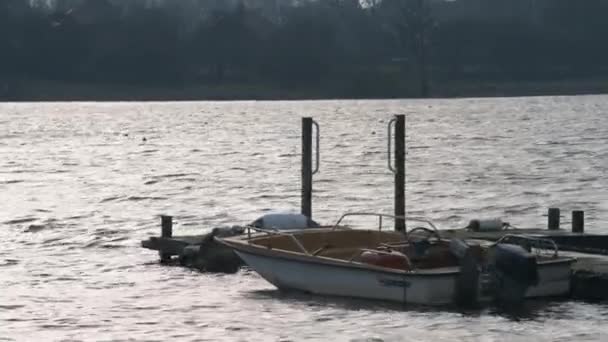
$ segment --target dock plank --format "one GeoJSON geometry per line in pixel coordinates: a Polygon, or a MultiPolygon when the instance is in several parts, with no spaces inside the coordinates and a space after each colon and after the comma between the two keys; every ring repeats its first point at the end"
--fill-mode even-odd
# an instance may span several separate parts
{"type": "Polygon", "coordinates": [[[473,231],[465,229],[457,229],[455,230],[441,230],[440,232],[442,237],[447,238],[475,239],[482,240],[495,241],[508,234],[522,235],[526,235],[553,240],[558,246],[560,250],[576,252],[584,252],[604,255],[608,254],[608,235],[602,234],[575,233],[565,230],[529,229],[508,229],[497,231],[489,231],[485,232],[473,231]]]}
{"type": "Polygon", "coordinates": [[[148,239],[141,242],[142,247],[149,249],[158,251],[168,255],[181,255],[184,248],[190,245],[199,245],[203,243],[207,235],[194,235],[192,236],[178,236],[169,238],[163,237],[151,237],[148,239]]]}

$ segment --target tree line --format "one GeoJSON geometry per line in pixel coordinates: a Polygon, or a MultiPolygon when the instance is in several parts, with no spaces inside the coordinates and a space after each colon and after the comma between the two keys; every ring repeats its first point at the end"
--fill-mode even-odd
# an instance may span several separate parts
{"type": "Polygon", "coordinates": [[[468,80],[521,81],[606,76],[608,72],[608,44],[604,43],[608,32],[608,0],[512,0],[509,6],[520,6],[526,15],[504,15],[496,6],[505,0],[458,0],[451,2],[436,0],[246,0],[238,1],[200,0],[1,0],[0,5],[0,79],[39,79],[55,81],[138,85],[245,84],[292,88],[322,87],[341,91],[346,96],[373,96],[428,95],[432,84],[449,80],[468,80]]]}

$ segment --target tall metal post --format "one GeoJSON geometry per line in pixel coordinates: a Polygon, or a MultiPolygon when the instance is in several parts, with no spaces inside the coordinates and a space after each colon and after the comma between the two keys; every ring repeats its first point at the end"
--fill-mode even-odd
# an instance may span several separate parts
{"type": "MultiPolygon", "coordinates": [[[[396,115],[394,139],[395,149],[394,157],[395,173],[394,171],[395,182],[394,215],[400,217],[405,217],[405,179],[406,175],[405,168],[405,115],[396,115]]],[[[395,219],[395,230],[400,231],[404,231],[406,228],[404,219],[395,219]]]]}
{"type": "MultiPolygon", "coordinates": [[[[170,239],[172,236],[173,220],[172,216],[165,215],[161,215],[161,237],[170,239]]],[[[171,254],[164,253],[162,250],[159,250],[159,255],[161,263],[165,263],[170,261],[171,259],[171,254]]]]}
{"type": "Polygon", "coordinates": [[[313,172],[312,167],[312,133],[313,119],[310,117],[304,117],[302,120],[302,165],[301,174],[302,182],[301,205],[301,213],[309,218],[312,218],[312,176],[313,172]]]}

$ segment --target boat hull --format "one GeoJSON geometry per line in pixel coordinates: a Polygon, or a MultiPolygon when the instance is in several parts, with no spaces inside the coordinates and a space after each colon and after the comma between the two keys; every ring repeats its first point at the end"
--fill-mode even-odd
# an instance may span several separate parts
{"type": "MultiPolygon", "coordinates": [[[[431,305],[443,305],[453,303],[455,296],[457,278],[459,274],[457,268],[447,269],[443,272],[418,274],[414,273],[402,273],[386,272],[360,268],[354,268],[258,254],[242,251],[235,252],[253,269],[266,280],[280,289],[292,289],[322,295],[344,296],[404,303],[431,305]]],[[[529,298],[536,297],[557,297],[567,295],[570,290],[570,262],[564,261],[539,264],[539,284],[527,289],[525,296],[529,298]]],[[[493,298],[491,293],[484,292],[483,286],[479,286],[480,291],[478,299],[483,302],[489,301],[493,298]]]]}
{"type": "Polygon", "coordinates": [[[563,260],[558,260],[539,263],[538,268],[539,280],[538,285],[528,288],[525,296],[529,298],[538,297],[554,297],[565,296],[570,293],[571,273],[571,266],[574,259],[567,259],[563,260]]]}
{"type": "Polygon", "coordinates": [[[401,274],[364,269],[293,260],[271,256],[267,256],[240,251],[235,252],[252,268],[266,280],[280,289],[293,289],[321,295],[343,296],[406,303],[432,305],[438,305],[447,304],[453,301],[457,271],[431,275],[401,274]]]}

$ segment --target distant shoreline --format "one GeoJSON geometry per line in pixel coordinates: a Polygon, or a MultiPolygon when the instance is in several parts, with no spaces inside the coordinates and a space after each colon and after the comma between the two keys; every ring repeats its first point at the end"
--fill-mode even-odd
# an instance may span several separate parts
{"type": "MultiPolygon", "coordinates": [[[[388,94],[390,95],[360,93],[351,95],[342,89],[329,87],[301,89],[287,89],[276,86],[239,84],[229,84],[216,86],[204,85],[169,86],[153,86],[97,84],[53,81],[20,81],[15,89],[0,89],[0,102],[35,102],[92,101],[98,102],[131,101],[219,101],[258,100],[262,101],[285,100],[378,99],[412,99],[419,98],[413,94],[388,94]]],[[[482,82],[458,81],[434,82],[431,87],[431,98],[507,97],[536,96],[556,96],[608,94],[608,79],[582,79],[578,80],[505,82],[482,82]]]]}

